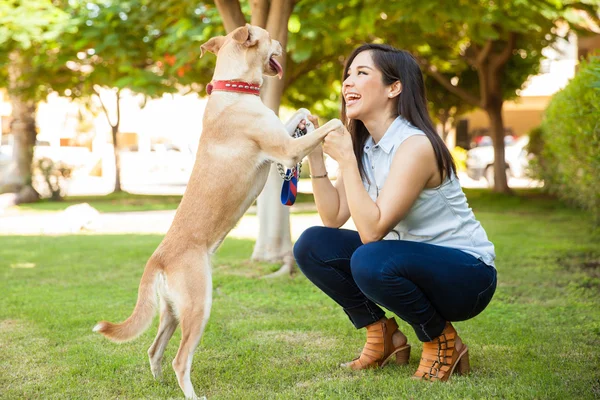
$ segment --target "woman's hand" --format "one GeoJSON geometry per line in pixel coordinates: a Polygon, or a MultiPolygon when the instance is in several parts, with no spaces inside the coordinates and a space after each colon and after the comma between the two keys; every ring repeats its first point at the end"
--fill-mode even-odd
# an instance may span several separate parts
{"type": "Polygon", "coordinates": [[[324,140],[323,151],[340,164],[340,169],[349,163],[356,161],[353,149],[353,144],[351,135],[344,126],[343,133],[333,132],[329,133],[324,140]]]}

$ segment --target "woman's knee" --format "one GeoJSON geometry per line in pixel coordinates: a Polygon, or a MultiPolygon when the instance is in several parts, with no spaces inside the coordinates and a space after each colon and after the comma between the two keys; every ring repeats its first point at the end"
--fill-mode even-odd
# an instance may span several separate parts
{"type": "Polygon", "coordinates": [[[355,281],[362,290],[368,290],[373,287],[374,289],[381,280],[382,276],[381,271],[380,253],[378,249],[378,242],[373,242],[359,247],[353,254],[350,262],[352,275],[355,281]]]}
{"type": "Polygon", "coordinates": [[[326,238],[327,233],[325,232],[326,228],[319,226],[314,226],[305,230],[300,236],[293,247],[293,255],[300,268],[305,267],[310,262],[307,262],[314,253],[317,248],[326,238]]]}

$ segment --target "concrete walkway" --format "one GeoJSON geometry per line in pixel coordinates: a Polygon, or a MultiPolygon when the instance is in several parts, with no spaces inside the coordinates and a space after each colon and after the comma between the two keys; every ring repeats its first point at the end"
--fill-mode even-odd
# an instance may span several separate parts
{"type": "MultiPolygon", "coordinates": [[[[174,210],[162,211],[99,213],[95,210],[83,208],[66,212],[40,212],[22,213],[8,207],[14,202],[14,194],[0,195],[0,235],[51,235],[81,233],[92,234],[165,234],[170,226],[175,214],[174,210]]],[[[183,194],[186,184],[183,180],[176,182],[172,180],[167,183],[160,181],[148,182],[124,181],[123,188],[130,193],[172,195],[183,194]]],[[[308,227],[322,224],[320,218],[313,214],[294,214],[295,211],[316,211],[314,204],[299,204],[291,207],[291,233],[294,240],[308,227]]],[[[69,188],[69,195],[102,195],[112,191],[112,183],[100,178],[86,178],[85,180],[73,181],[69,188]]],[[[251,208],[230,233],[232,237],[255,239],[258,233],[258,220],[255,214],[255,210],[251,208]]],[[[483,187],[486,183],[472,181],[464,174],[459,174],[462,187],[483,187]]],[[[535,187],[536,182],[525,180],[517,180],[513,178],[510,183],[512,187],[535,187]]],[[[299,182],[299,192],[312,193],[312,187],[309,179],[304,179],[299,182]]],[[[344,227],[354,229],[354,224],[350,220],[344,227]]]]}
{"type": "MultiPolygon", "coordinates": [[[[46,213],[36,212],[0,217],[0,235],[50,235],[73,234],[165,234],[169,228],[175,215],[176,210],[108,213],[98,213],[91,209],[84,209],[77,212],[50,212],[46,213]]],[[[256,239],[258,232],[258,218],[250,209],[228,236],[239,238],[256,239]]],[[[299,214],[292,212],[291,217],[291,231],[292,239],[296,240],[305,229],[312,226],[323,226],[317,214],[299,214]]],[[[295,211],[308,211],[315,210],[312,204],[295,206],[295,211]]],[[[354,225],[350,222],[345,226],[352,229],[354,225]]]]}

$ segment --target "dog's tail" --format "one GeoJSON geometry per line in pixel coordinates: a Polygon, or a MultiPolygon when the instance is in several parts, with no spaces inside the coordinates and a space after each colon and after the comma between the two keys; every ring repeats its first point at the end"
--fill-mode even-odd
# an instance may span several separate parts
{"type": "Polygon", "coordinates": [[[157,260],[152,256],[147,263],[139,285],[137,302],[132,314],[128,319],[119,324],[114,324],[110,322],[104,321],[99,322],[93,329],[94,332],[99,332],[109,339],[116,342],[122,342],[134,339],[144,332],[151,324],[154,316],[157,304],[157,298],[155,282],[161,269],[157,260]]]}

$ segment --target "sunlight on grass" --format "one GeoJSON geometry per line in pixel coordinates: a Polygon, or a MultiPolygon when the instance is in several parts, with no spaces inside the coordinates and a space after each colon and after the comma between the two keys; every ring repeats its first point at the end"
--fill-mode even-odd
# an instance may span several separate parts
{"type": "Polygon", "coordinates": [[[17,263],[15,264],[11,264],[10,267],[13,268],[33,268],[37,265],[34,263],[17,263]]]}

